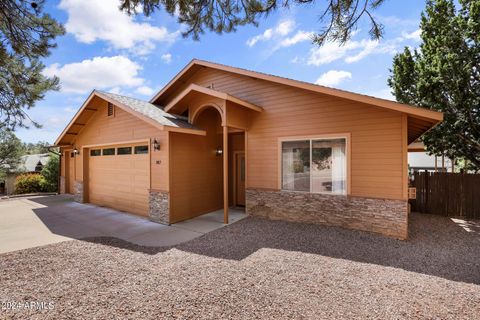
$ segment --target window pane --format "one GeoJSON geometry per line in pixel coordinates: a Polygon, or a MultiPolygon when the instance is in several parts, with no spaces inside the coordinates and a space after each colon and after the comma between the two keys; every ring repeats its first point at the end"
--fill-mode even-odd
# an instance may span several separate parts
{"type": "Polygon", "coordinates": [[[90,150],[90,156],[100,156],[101,154],[101,150],[99,149],[93,149],[95,150],[90,150]]]}
{"type": "Polygon", "coordinates": [[[307,141],[294,141],[282,142],[282,189],[286,190],[303,191],[310,191],[310,141],[306,140],[307,141]]]}
{"type": "Polygon", "coordinates": [[[312,192],[322,192],[342,194],[346,194],[346,170],[345,139],[331,139],[327,140],[312,140],[312,192]]]}
{"type": "Polygon", "coordinates": [[[104,156],[107,155],[115,155],[115,148],[106,148],[108,149],[104,149],[103,148],[102,153],[104,156]]]}
{"type": "Polygon", "coordinates": [[[132,153],[132,148],[130,147],[119,147],[121,148],[117,148],[117,155],[128,155],[132,153]]]}
{"type": "Polygon", "coordinates": [[[143,145],[141,146],[135,146],[134,150],[135,154],[148,154],[148,147],[147,145],[143,145]]]}

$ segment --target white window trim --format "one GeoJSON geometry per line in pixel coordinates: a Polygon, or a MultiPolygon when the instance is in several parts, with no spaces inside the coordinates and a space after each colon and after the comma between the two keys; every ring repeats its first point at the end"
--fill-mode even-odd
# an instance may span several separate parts
{"type": "MultiPolygon", "coordinates": [[[[286,192],[311,193],[312,194],[323,194],[335,196],[347,196],[351,194],[351,133],[334,133],[330,134],[310,135],[295,136],[281,137],[278,138],[277,173],[278,178],[277,180],[278,186],[278,190],[286,192]],[[294,141],[309,140],[310,146],[310,166],[312,159],[312,140],[327,140],[329,139],[345,139],[346,141],[345,145],[346,159],[346,193],[344,194],[328,192],[319,192],[303,191],[287,190],[283,189],[282,180],[282,142],[294,141]]],[[[312,179],[310,179],[310,190],[312,190],[312,179]]]]}

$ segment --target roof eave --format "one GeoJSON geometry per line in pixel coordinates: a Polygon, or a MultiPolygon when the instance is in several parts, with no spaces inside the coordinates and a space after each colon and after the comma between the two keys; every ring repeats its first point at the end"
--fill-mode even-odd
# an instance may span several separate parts
{"type": "Polygon", "coordinates": [[[193,59],[150,100],[151,104],[156,101],[181,77],[185,74],[195,65],[221,70],[273,82],[291,86],[306,90],[325,94],[359,102],[405,113],[417,117],[421,117],[438,121],[443,121],[443,114],[439,112],[412,106],[388,100],[346,91],[327,87],[301,81],[266,74],[258,72],[214,63],[202,60],[193,59]]]}

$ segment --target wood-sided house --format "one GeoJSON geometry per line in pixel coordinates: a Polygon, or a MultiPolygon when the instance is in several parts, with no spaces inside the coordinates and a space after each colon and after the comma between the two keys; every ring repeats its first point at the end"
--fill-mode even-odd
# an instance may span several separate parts
{"type": "Polygon", "coordinates": [[[407,146],[443,119],[440,113],[372,97],[224,65],[194,59],[148,102],[94,90],[54,144],[61,147],[61,192],[74,194],[76,200],[110,207],[148,217],[154,221],[170,224],[223,208],[226,224],[230,206],[245,206],[247,214],[275,219],[334,225],[374,232],[402,239],[407,238],[408,214],[407,205],[408,197],[407,146]]]}

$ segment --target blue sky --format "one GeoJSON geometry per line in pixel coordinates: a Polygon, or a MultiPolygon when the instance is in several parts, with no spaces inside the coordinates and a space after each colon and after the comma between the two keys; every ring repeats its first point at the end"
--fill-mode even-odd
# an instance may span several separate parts
{"type": "Polygon", "coordinates": [[[387,0],[374,14],[385,25],[385,37],[378,42],[370,40],[368,34],[368,25],[362,23],[352,39],[344,47],[329,42],[321,48],[311,43],[310,35],[321,28],[318,18],[325,1],[318,1],[317,5],[293,6],[288,10],[281,10],[261,20],[258,27],[251,26],[239,27],[237,32],[223,35],[207,32],[197,41],[181,37],[182,26],[176,23],[176,19],[160,11],[147,18],[141,15],[128,17],[117,10],[118,0],[62,0],[47,2],[45,10],[66,26],[67,34],[57,39],[58,46],[45,61],[45,75],[56,75],[60,77],[62,88],[59,92],[51,92],[28,113],[30,117],[43,125],[41,129],[19,129],[16,136],[27,142],[46,141],[53,142],[94,88],[148,100],[193,58],[197,58],[329,86],[388,99],[393,99],[386,83],[394,54],[402,50],[404,46],[418,47],[420,15],[424,7],[424,1],[412,0],[387,0]]]}

